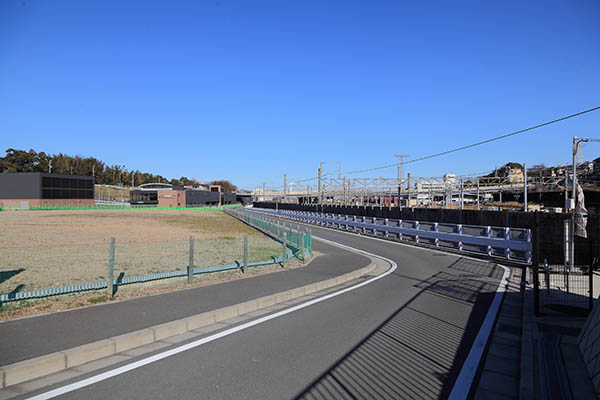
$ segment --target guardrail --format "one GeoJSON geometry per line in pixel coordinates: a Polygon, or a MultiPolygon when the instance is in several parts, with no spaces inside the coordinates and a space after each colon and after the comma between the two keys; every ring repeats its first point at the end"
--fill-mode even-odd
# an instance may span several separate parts
{"type": "Polygon", "coordinates": [[[440,223],[351,216],[347,215],[285,210],[278,210],[251,208],[258,213],[274,215],[296,221],[397,240],[426,244],[438,247],[452,248],[457,250],[485,254],[491,257],[499,257],[531,263],[532,251],[532,238],[530,229],[440,223]]]}

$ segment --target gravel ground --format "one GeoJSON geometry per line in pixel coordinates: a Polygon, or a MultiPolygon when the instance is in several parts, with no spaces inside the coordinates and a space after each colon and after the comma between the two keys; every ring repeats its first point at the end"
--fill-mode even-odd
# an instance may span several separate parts
{"type": "Polygon", "coordinates": [[[249,261],[263,260],[278,256],[282,247],[277,243],[220,211],[154,210],[69,210],[65,211],[0,211],[0,293],[8,293],[14,290],[23,291],[74,284],[106,279],[110,236],[116,238],[115,259],[115,277],[122,273],[131,276],[185,269],[189,258],[189,235],[195,235],[194,261],[196,266],[211,266],[232,263],[243,258],[243,235],[249,234],[249,261]]]}

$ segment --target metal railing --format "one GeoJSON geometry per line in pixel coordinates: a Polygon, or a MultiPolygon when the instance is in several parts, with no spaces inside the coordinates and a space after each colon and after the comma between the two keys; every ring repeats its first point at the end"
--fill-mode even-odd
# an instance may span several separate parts
{"type": "Polygon", "coordinates": [[[281,222],[277,219],[251,212],[244,208],[225,211],[229,214],[243,221],[266,234],[281,243],[283,248],[282,255],[282,263],[296,255],[303,260],[312,255],[312,231],[299,225],[294,226],[285,222],[281,222]]]}
{"type": "Polygon", "coordinates": [[[499,257],[531,263],[532,247],[531,229],[454,224],[365,217],[300,211],[262,209],[252,208],[257,213],[274,215],[296,221],[348,231],[416,243],[426,244],[438,247],[452,248],[457,250],[484,254],[491,257],[499,257]]]}
{"type": "MultiPolygon", "coordinates": [[[[118,287],[128,285],[173,278],[181,278],[188,277],[188,283],[195,276],[220,272],[237,270],[244,272],[252,268],[278,264],[283,265],[295,256],[302,260],[312,253],[312,239],[309,231],[305,229],[294,229],[291,224],[281,225],[280,239],[266,230],[266,219],[236,213],[237,208],[229,208],[224,211],[230,214],[235,213],[250,225],[261,231],[277,242],[284,243],[279,254],[271,256],[268,260],[249,261],[248,242],[248,235],[245,235],[243,256],[231,264],[206,266],[201,267],[194,263],[194,245],[196,241],[192,235],[189,241],[189,249],[186,255],[190,258],[187,266],[182,265],[176,270],[139,275],[127,276],[122,272],[115,270],[115,241],[112,237],[108,249],[109,254],[108,269],[108,279],[84,282],[69,285],[43,288],[25,291],[20,291],[25,285],[20,285],[10,293],[0,293],[0,307],[3,303],[82,292],[107,289],[107,293],[112,297],[116,292],[118,287]],[[118,276],[114,277],[117,271],[118,276]]],[[[169,244],[176,244],[180,242],[162,242],[169,244]]],[[[196,247],[197,256],[201,256],[196,247]]],[[[117,260],[121,256],[117,253],[117,260]]],[[[202,245],[202,240],[197,242],[202,245]]]]}

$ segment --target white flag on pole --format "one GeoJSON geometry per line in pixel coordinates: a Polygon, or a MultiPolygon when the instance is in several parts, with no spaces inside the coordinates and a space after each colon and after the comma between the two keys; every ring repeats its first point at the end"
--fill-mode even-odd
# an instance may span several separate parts
{"type": "Polygon", "coordinates": [[[587,223],[587,210],[585,207],[585,199],[583,190],[581,185],[577,184],[577,203],[575,211],[575,235],[580,237],[587,238],[587,229],[586,231],[587,223]]]}

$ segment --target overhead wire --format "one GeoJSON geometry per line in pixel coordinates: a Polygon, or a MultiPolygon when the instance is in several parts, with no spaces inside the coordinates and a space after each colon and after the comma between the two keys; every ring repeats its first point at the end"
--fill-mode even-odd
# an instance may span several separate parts
{"type": "MultiPolygon", "coordinates": [[[[375,171],[418,162],[438,157],[468,149],[528,132],[537,129],[573,118],[589,113],[600,110],[600,105],[589,109],[565,116],[549,121],[542,123],[523,129],[511,132],[484,140],[463,146],[437,153],[397,163],[381,166],[357,170],[341,172],[343,176],[360,173],[375,171]]],[[[318,179],[318,176],[294,181],[298,183],[306,182],[318,179]]],[[[284,186],[279,186],[271,190],[282,188],[284,186]]]]}
{"type": "Polygon", "coordinates": [[[453,149],[414,159],[384,166],[352,171],[344,172],[343,174],[347,175],[384,169],[398,166],[422,161],[464,150],[510,137],[563,121],[569,119],[588,113],[599,110],[600,106],[593,108],[559,118],[516,131],[505,134],[481,141],[453,149]]]}

